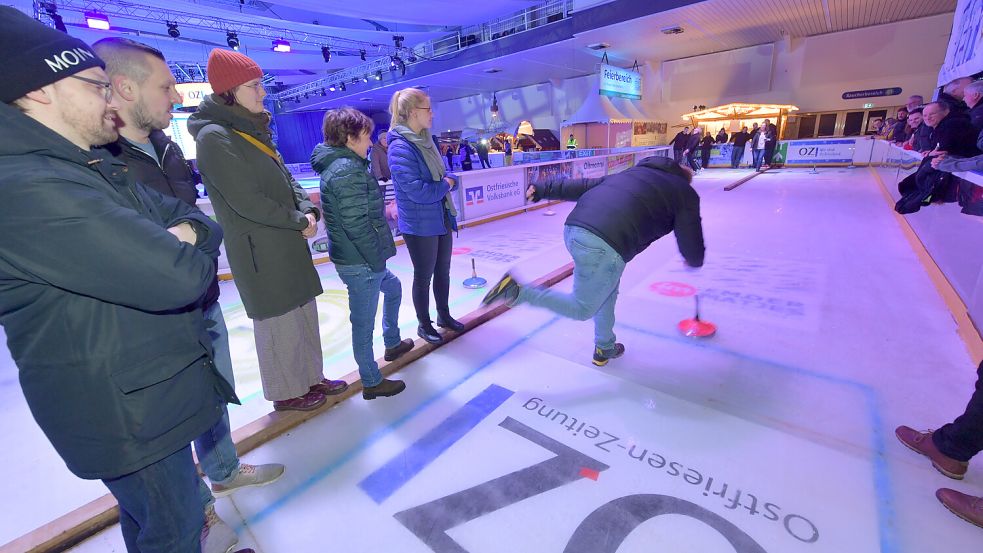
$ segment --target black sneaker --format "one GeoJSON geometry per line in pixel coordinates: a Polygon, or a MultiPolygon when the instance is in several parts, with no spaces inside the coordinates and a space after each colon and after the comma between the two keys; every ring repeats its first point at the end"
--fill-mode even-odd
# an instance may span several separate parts
{"type": "Polygon", "coordinates": [[[405,390],[406,386],[404,382],[400,380],[393,380],[383,379],[378,385],[364,388],[362,394],[364,400],[371,400],[377,397],[387,397],[396,395],[405,390]]]}
{"type": "Polygon", "coordinates": [[[388,348],[385,350],[384,357],[385,361],[390,362],[395,360],[404,354],[412,350],[414,346],[413,340],[409,339],[404,339],[396,346],[392,348],[388,348]]]}
{"type": "Polygon", "coordinates": [[[624,345],[620,343],[616,343],[613,349],[607,350],[603,350],[599,347],[595,347],[592,363],[597,366],[603,366],[607,364],[609,360],[617,358],[623,355],[625,351],[624,345]]]}
{"type": "Polygon", "coordinates": [[[518,298],[520,286],[513,278],[510,273],[506,273],[499,282],[495,284],[482,300],[482,305],[488,305],[500,299],[509,306],[513,305],[518,298]]]}

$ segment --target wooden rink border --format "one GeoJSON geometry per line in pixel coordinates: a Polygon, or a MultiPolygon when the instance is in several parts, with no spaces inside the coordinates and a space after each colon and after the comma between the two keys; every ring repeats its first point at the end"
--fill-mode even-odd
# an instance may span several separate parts
{"type": "MultiPolygon", "coordinates": [[[[63,552],[119,522],[118,506],[112,494],[106,494],[0,547],[0,553],[50,553],[63,552]]],[[[363,387],[357,370],[342,377],[350,386],[344,393],[328,397],[324,406],[313,411],[274,411],[232,432],[232,437],[239,455],[243,455],[273,440],[303,423],[325,413],[332,407],[360,393],[363,387]]],[[[461,333],[445,330],[443,334],[446,343],[508,311],[508,307],[501,304],[494,306],[480,307],[460,319],[466,329],[461,333]]],[[[393,362],[387,362],[380,357],[377,361],[383,376],[389,376],[440,347],[417,338],[412,350],[393,362]]],[[[572,275],[574,266],[571,262],[534,281],[529,285],[550,287],[572,275]]]]}
{"type": "Polygon", "coordinates": [[[983,358],[983,333],[975,325],[969,314],[967,307],[953,286],[927,250],[924,244],[904,216],[894,211],[895,201],[888,190],[884,181],[875,169],[871,166],[870,171],[879,185],[882,194],[889,206],[894,217],[913,250],[950,311],[957,326],[957,330],[974,364],[983,358]]]}

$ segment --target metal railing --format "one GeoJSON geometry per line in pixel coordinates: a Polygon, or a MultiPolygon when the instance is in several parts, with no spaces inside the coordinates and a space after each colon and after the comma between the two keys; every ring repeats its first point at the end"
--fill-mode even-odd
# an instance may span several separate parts
{"type": "Polygon", "coordinates": [[[392,75],[396,72],[405,73],[405,67],[424,61],[438,59],[442,56],[463,50],[467,48],[501,39],[510,35],[538,28],[568,18],[573,11],[573,0],[549,0],[543,3],[487,23],[463,27],[455,33],[416,45],[410,49],[411,53],[403,53],[373,60],[339,71],[317,80],[284,90],[273,95],[274,99],[282,101],[297,100],[305,96],[322,95],[322,91],[340,83],[353,84],[367,77],[371,80],[378,80],[379,73],[392,75]]]}

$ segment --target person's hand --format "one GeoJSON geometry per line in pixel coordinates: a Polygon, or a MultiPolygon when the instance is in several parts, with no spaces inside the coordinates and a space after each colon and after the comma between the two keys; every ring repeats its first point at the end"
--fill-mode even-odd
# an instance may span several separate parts
{"type": "Polygon", "coordinates": [[[947,155],[947,151],[943,151],[936,149],[931,150],[927,155],[932,156],[943,156],[947,155]]]}
{"type": "Polygon", "coordinates": [[[946,152],[940,152],[931,160],[931,164],[933,168],[937,169],[940,164],[947,156],[946,152]]]}
{"type": "Polygon", "coordinates": [[[166,229],[172,234],[181,242],[184,242],[193,245],[197,244],[197,235],[191,224],[187,222],[184,222],[166,229]]]}
{"type": "Polygon", "coordinates": [[[457,181],[449,176],[445,176],[444,181],[450,186],[450,190],[453,191],[457,186],[457,181]]]}
{"type": "Polygon", "coordinates": [[[306,216],[308,222],[308,226],[302,231],[302,234],[305,239],[309,239],[315,236],[317,232],[317,221],[315,216],[311,213],[307,213],[306,216]]]}

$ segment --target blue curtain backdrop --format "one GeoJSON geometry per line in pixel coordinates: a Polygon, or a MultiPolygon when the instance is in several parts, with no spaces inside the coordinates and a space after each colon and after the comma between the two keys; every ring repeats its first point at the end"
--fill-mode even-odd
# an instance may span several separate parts
{"type": "Polygon", "coordinates": [[[286,163],[308,163],[312,152],[315,146],[323,141],[322,123],[325,110],[320,111],[302,112],[277,115],[274,118],[277,136],[277,146],[286,163]]]}

